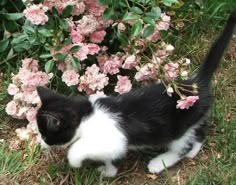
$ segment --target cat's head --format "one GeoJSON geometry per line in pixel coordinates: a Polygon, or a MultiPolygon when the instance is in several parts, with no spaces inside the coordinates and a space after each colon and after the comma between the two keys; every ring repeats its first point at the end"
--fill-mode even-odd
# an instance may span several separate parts
{"type": "Polygon", "coordinates": [[[84,97],[68,97],[58,94],[47,88],[43,87],[37,87],[37,91],[42,103],[42,105],[38,111],[36,118],[37,118],[37,122],[39,130],[43,141],[42,143],[46,143],[48,145],[61,145],[68,144],[72,139],[75,135],[76,131],[81,121],[84,117],[89,115],[92,111],[92,107],[90,102],[84,97]]]}

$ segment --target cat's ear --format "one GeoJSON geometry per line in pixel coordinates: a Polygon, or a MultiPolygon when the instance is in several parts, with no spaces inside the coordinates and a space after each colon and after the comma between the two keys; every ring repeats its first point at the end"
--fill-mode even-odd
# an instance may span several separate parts
{"type": "Polygon", "coordinates": [[[45,101],[50,97],[56,94],[50,89],[46,87],[40,86],[37,87],[37,92],[42,102],[45,100],[45,101]]]}
{"type": "Polygon", "coordinates": [[[42,113],[41,116],[45,120],[47,125],[47,129],[52,131],[55,132],[59,130],[61,125],[60,117],[59,119],[57,116],[50,113],[42,113]]]}

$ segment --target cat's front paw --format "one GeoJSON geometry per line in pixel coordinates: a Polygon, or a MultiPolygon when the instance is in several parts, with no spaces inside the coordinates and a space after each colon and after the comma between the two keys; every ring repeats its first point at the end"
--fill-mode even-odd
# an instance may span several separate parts
{"type": "Polygon", "coordinates": [[[154,159],[155,160],[151,160],[148,165],[148,169],[150,173],[159,173],[164,170],[164,166],[162,162],[163,161],[158,161],[154,159]]]}
{"type": "Polygon", "coordinates": [[[70,167],[75,168],[79,168],[83,165],[82,164],[81,162],[68,160],[69,162],[70,167]]]}
{"type": "Polygon", "coordinates": [[[102,176],[108,177],[112,177],[116,176],[118,169],[116,167],[112,166],[106,167],[108,166],[101,166],[97,168],[97,172],[98,170],[100,172],[102,176]]]}

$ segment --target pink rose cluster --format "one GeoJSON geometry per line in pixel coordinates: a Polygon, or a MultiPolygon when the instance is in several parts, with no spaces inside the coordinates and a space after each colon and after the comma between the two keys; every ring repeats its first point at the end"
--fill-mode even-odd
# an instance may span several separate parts
{"type": "Polygon", "coordinates": [[[19,70],[18,74],[12,76],[12,83],[9,85],[7,90],[9,94],[13,96],[13,100],[8,103],[5,108],[7,113],[8,114],[15,118],[22,119],[27,119],[30,124],[25,128],[17,129],[17,132],[21,139],[29,138],[31,132],[37,132],[36,120],[36,116],[38,108],[41,104],[40,99],[37,93],[36,88],[38,86],[43,86],[49,83],[49,81],[53,74],[47,74],[43,72],[38,70],[38,61],[31,58],[27,58],[22,61],[22,66],[19,70]]]}
{"type": "Polygon", "coordinates": [[[45,13],[48,9],[48,7],[46,6],[41,5],[43,4],[37,4],[39,5],[32,4],[34,5],[29,6],[23,11],[24,15],[28,21],[29,20],[32,24],[39,25],[43,25],[48,21],[48,17],[45,13]]]}

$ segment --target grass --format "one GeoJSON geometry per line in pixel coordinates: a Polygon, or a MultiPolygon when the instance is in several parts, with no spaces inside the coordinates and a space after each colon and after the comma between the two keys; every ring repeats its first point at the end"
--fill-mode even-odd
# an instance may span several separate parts
{"type": "MultiPolygon", "coordinates": [[[[215,101],[209,115],[209,120],[210,124],[208,138],[202,150],[194,160],[187,159],[182,161],[177,165],[171,169],[167,169],[162,173],[158,175],[151,175],[147,173],[146,166],[148,161],[154,153],[152,151],[148,151],[141,153],[130,153],[121,168],[119,176],[109,179],[102,179],[98,172],[94,169],[97,164],[89,163],[81,169],[72,169],[69,167],[65,157],[65,151],[59,149],[55,149],[51,151],[42,151],[37,147],[29,149],[29,143],[25,142],[23,149],[13,151],[9,149],[9,144],[15,136],[14,129],[20,124],[14,120],[10,120],[2,110],[7,97],[5,91],[6,85],[2,83],[0,90],[0,114],[1,118],[0,127],[0,139],[5,139],[0,144],[0,184],[39,184],[45,185],[49,184],[60,185],[64,184],[79,185],[95,185],[99,184],[104,185],[124,185],[128,184],[137,185],[141,184],[156,185],[165,185],[169,184],[188,185],[232,185],[236,184],[236,125],[236,98],[235,94],[236,90],[236,40],[235,38],[225,55],[221,66],[219,69],[213,82],[213,92],[215,96],[215,101]]],[[[199,0],[195,0],[194,6],[198,6],[200,10],[194,9],[193,14],[199,14],[197,19],[190,23],[186,22],[184,28],[180,30],[175,42],[176,50],[175,55],[189,57],[196,64],[193,70],[197,68],[203,57],[216,36],[222,29],[226,17],[236,4],[236,0],[224,0],[220,1],[210,0],[203,1],[199,0]]],[[[7,82],[11,73],[7,70],[7,82]]]]}

